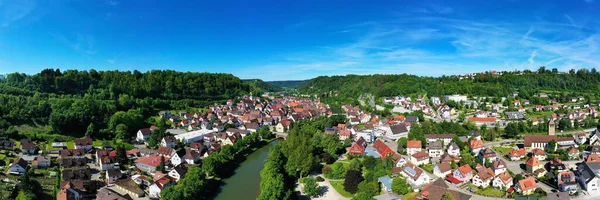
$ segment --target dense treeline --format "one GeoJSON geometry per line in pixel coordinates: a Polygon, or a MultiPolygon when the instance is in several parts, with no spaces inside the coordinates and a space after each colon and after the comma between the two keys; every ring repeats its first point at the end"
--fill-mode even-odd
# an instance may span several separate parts
{"type": "Polygon", "coordinates": [[[261,172],[261,194],[258,199],[291,199],[295,182],[298,178],[306,176],[312,171],[320,170],[319,163],[336,160],[331,158],[332,156],[336,157],[344,151],[344,146],[340,143],[338,135],[326,135],[322,133],[326,127],[330,127],[339,123],[345,123],[345,117],[340,115],[335,115],[331,117],[321,117],[314,120],[305,121],[301,121],[293,125],[285,141],[274,146],[270,152],[265,162],[265,167],[261,172]]]}
{"type": "Polygon", "coordinates": [[[275,87],[284,88],[297,88],[304,84],[308,82],[308,80],[290,80],[288,81],[271,81],[267,82],[275,87]]]}
{"type": "Polygon", "coordinates": [[[136,71],[101,71],[91,70],[87,71],[69,70],[62,72],[57,69],[46,69],[37,74],[31,75],[16,73],[0,76],[0,132],[14,132],[11,126],[27,124],[53,127],[51,132],[79,137],[85,134],[98,136],[106,138],[114,138],[118,131],[122,132],[120,138],[127,138],[138,129],[150,125],[144,121],[159,110],[174,110],[203,107],[216,102],[221,102],[250,92],[252,86],[229,74],[198,73],[155,70],[143,73],[136,71]]]}
{"type": "Polygon", "coordinates": [[[398,95],[421,94],[427,93],[430,96],[454,94],[485,95],[485,96],[502,97],[508,96],[518,90],[524,99],[532,96],[539,92],[563,92],[577,94],[583,94],[598,95],[594,92],[600,87],[600,73],[594,69],[588,70],[586,69],[572,70],[567,73],[559,73],[556,69],[548,70],[543,66],[536,71],[532,71],[526,70],[522,72],[505,72],[500,76],[490,74],[478,75],[473,79],[460,79],[456,76],[428,77],[422,77],[404,74],[396,75],[366,75],[362,76],[358,75],[336,76],[321,76],[311,80],[307,83],[299,87],[300,91],[321,93],[338,92],[342,95],[357,97],[365,93],[372,93],[377,96],[393,96],[398,95]]]}

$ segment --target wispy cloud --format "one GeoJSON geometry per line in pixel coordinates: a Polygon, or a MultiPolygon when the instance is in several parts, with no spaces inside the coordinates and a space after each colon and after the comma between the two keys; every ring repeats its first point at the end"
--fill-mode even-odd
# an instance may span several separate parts
{"type": "MultiPolygon", "coordinates": [[[[317,48],[313,51],[296,53],[303,55],[302,59],[291,59],[268,65],[274,69],[285,69],[283,73],[288,74],[313,72],[311,76],[355,73],[360,74],[387,73],[408,73],[420,75],[432,76],[493,70],[534,69],[542,65],[553,68],[564,69],[571,67],[600,67],[600,34],[590,28],[582,28],[566,14],[564,17],[571,20],[568,25],[563,23],[533,22],[528,23],[518,22],[512,23],[488,21],[468,20],[446,17],[424,17],[400,18],[386,22],[371,22],[362,24],[361,30],[369,30],[354,41],[324,48],[317,48]]],[[[273,80],[272,76],[266,79],[273,80]]]]}
{"type": "Polygon", "coordinates": [[[26,17],[34,10],[36,6],[36,2],[32,0],[22,0],[20,1],[4,1],[0,2],[0,28],[4,28],[10,26],[10,25],[19,21],[26,17]]]}
{"type": "Polygon", "coordinates": [[[97,53],[94,49],[95,44],[95,40],[93,35],[84,35],[77,33],[74,39],[69,38],[63,34],[59,33],[50,33],[56,40],[62,43],[73,50],[79,53],[86,55],[92,55],[97,53]]]}
{"type": "Polygon", "coordinates": [[[114,0],[109,0],[111,1],[106,1],[106,4],[111,6],[115,6],[119,5],[119,2],[114,0]]]}

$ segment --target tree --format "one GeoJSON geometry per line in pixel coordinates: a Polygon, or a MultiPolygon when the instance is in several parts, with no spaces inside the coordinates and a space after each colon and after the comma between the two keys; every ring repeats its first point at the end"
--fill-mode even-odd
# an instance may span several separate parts
{"type": "Polygon", "coordinates": [[[357,192],[352,198],[352,200],[369,200],[373,199],[371,195],[366,193],[367,192],[357,192]]]}
{"type": "Polygon", "coordinates": [[[116,155],[115,160],[116,162],[122,164],[120,165],[123,169],[125,166],[123,165],[129,162],[129,160],[127,156],[125,147],[122,145],[118,145],[116,149],[116,155]]]}
{"type": "Polygon", "coordinates": [[[458,167],[455,161],[453,159],[450,164],[450,166],[452,169],[456,169],[458,167]]]}
{"type": "Polygon", "coordinates": [[[363,181],[364,179],[362,176],[361,172],[353,170],[348,170],[346,173],[344,182],[343,187],[344,185],[344,190],[353,194],[357,192],[359,183],[363,181]]]}
{"type": "Polygon", "coordinates": [[[339,162],[337,162],[333,164],[331,170],[332,168],[331,174],[330,172],[328,177],[327,173],[325,176],[328,178],[333,179],[342,179],[346,170],[343,164],[339,162]]]}
{"type": "Polygon", "coordinates": [[[410,186],[405,179],[401,178],[394,178],[392,182],[392,191],[395,193],[402,195],[408,194],[411,190],[410,186]]]}
{"type": "Polygon", "coordinates": [[[403,138],[398,139],[397,152],[403,154],[404,154],[404,152],[406,148],[407,142],[407,138],[401,137],[403,138]]]}
{"type": "Polygon", "coordinates": [[[116,136],[115,138],[123,140],[127,139],[127,133],[128,127],[126,125],[122,124],[118,124],[115,130],[116,136]]]}
{"type": "Polygon", "coordinates": [[[356,193],[365,193],[371,196],[375,196],[378,195],[379,191],[381,191],[379,182],[375,181],[369,181],[363,180],[358,186],[358,192],[356,193]]]}
{"type": "Polygon", "coordinates": [[[258,131],[258,133],[263,140],[265,140],[273,138],[274,134],[270,131],[270,127],[268,126],[265,126],[261,127],[258,131]]]}
{"type": "Polygon", "coordinates": [[[552,154],[555,152],[556,146],[557,144],[555,140],[552,140],[548,142],[546,146],[546,149],[547,153],[552,154]]]}
{"type": "Polygon", "coordinates": [[[515,138],[519,135],[519,131],[517,123],[510,122],[512,123],[508,123],[504,130],[506,138],[515,138]]]}
{"type": "Polygon", "coordinates": [[[446,191],[447,192],[443,195],[442,200],[453,200],[455,199],[450,192],[446,191]]]}
{"type": "Polygon", "coordinates": [[[159,171],[164,172],[165,170],[165,160],[164,156],[161,156],[160,164],[156,167],[156,171],[159,171]]]}
{"type": "Polygon", "coordinates": [[[302,190],[302,192],[306,194],[310,197],[314,197],[318,196],[319,192],[319,186],[314,178],[309,178],[307,177],[302,180],[303,185],[302,190]]]}
{"type": "Polygon", "coordinates": [[[360,171],[362,170],[362,166],[359,160],[357,159],[352,159],[350,162],[348,169],[351,170],[360,171]]]}
{"type": "Polygon", "coordinates": [[[559,119],[558,128],[561,130],[566,130],[571,128],[571,124],[570,120],[569,120],[565,118],[564,118],[560,120],[559,119]]]}
{"type": "Polygon", "coordinates": [[[91,137],[94,133],[95,129],[95,125],[92,123],[90,123],[87,128],[86,135],[86,136],[91,137]]]}

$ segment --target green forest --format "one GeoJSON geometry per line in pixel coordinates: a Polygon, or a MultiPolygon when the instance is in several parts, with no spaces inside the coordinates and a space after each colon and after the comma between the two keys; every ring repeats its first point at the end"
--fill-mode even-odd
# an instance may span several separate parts
{"type": "Polygon", "coordinates": [[[593,97],[597,99],[598,95],[596,91],[600,89],[600,73],[593,69],[570,70],[569,72],[562,73],[554,69],[549,70],[541,66],[537,71],[505,72],[501,76],[490,74],[479,74],[473,79],[461,79],[457,76],[423,77],[405,74],[393,75],[357,75],[335,76],[321,76],[310,80],[298,87],[300,92],[327,94],[334,91],[343,96],[357,97],[365,93],[371,93],[378,97],[417,94],[426,94],[432,96],[458,94],[481,95],[496,97],[507,97],[517,90],[522,98],[529,98],[540,92],[555,93],[561,93],[567,95],[583,95],[593,97]]]}
{"type": "Polygon", "coordinates": [[[58,69],[45,69],[39,73],[31,75],[20,73],[13,73],[0,77],[0,133],[6,134],[10,137],[18,137],[18,133],[13,127],[23,125],[35,127],[52,127],[48,132],[77,137],[81,137],[87,134],[103,138],[110,138],[115,136],[118,131],[133,134],[139,129],[150,125],[144,120],[162,110],[197,108],[204,107],[213,103],[217,103],[262,89],[255,89],[256,85],[249,84],[230,74],[195,73],[189,72],[184,73],[168,70],[154,70],[143,73],[138,71],[98,71],[94,70],[84,71],[72,70],[62,71],[58,69]]]}

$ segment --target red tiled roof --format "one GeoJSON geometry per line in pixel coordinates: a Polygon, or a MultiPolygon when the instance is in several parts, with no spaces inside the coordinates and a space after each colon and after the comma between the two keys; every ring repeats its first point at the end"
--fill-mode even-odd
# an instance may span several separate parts
{"type": "Polygon", "coordinates": [[[490,117],[492,118],[483,118],[475,117],[471,117],[467,119],[470,121],[481,122],[489,123],[496,122],[496,118],[490,117]]]}
{"type": "Polygon", "coordinates": [[[409,140],[411,141],[407,141],[407,148],[422,148],[421,140],[409,140]]]}
{"type": "Polygon", "coordinates": [[[519,181],[519,184],[522,191],[525,191],[537,188],[537,185],[534,178],[532,177],[530,177],[519,181]]]}
{"type": "Polygon", "coordinates": [[[393,152],[390,148],[389,146],[388,146],[380,140],[376,140],[373,146],[376,150],[381,156],[383,158],[388,155],[391,154],[393,154],[393,152]]]}
{"type": "Polygon", "coordinates": [[[467,164],[466,164],[462,166],[457,169],[463,174],[466,174],[472,171],[472,168],[467,164]]]}
{"type": "MultiPolygon", "coordinates": [[[[137,163],[139,163],[155,167],[159,165],[161,161],[161,156],[152,156],[148,157],[144,157],[140,158],[135,161],[137,163]]],[[[166,163],[170,158],[169,157],[164,157],[166,163]]]]}
{"type": "Polygon", "coordinates": [[[543,165],[543,163],[539,161],[536,157],[530,157],[526,162],[526,164],[530,166],[534,166],[543,165]]]}

